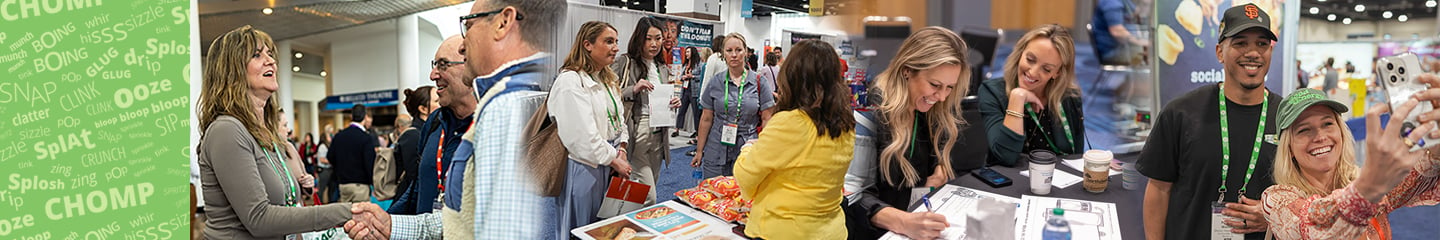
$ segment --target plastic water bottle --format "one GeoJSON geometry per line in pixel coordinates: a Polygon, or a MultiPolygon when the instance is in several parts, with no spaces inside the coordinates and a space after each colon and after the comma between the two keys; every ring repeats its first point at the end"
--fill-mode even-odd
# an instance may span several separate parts
{"type": "Polygon", "coordinates": [[[1064,217],[1064,209],[1056,208],[1052,211],[1053,215],[1047,218],[1046,223],[1041,235],[1043,240],[1067,240],[1071,239],[1071,231],[1067,221],[1064,217]]]}

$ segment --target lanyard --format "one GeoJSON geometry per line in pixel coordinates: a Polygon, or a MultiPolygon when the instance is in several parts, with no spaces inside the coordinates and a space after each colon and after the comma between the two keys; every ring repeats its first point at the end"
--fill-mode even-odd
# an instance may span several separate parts
{"type": "Polygon", "coordinates": [[[284,197],[286,205],[295,204],[299,204],[295,200],[298,193],[292,176],[288,168],[282,167],[278,165],[284,162],[283,156],[278,151],[278,146],[271,144],[276,154],[276,158],[280,158],[279,164],[269,155],[269,151],[264,153],[268,164],[275,173],[277,177],[282,176],[281,169],[283,169],[283,175],[285,178],[281,180],[281,183],[286,185],[288,191],[284,197]]]}
{"type": "MultiPolygon", "coordinates": [[[[445,140],[445,136],[449,134],[448,130],[442,130],[437,147],[436,153],[437,157],[436,156],[437,185],[440,192],[444,191],[445,174],[443,170],[443,149],[445,140]]],[[[461,129],[467,129],[471,126],[468,122],[465,128],[461,129]]]]}
{"type": "MultiPolygon", "coordinates": [[[[731,98],[729,94],[729,88],[725,86],[725,92],[726,108],[733,113],[734,123],[738,123],[738,119],[740,115],[740,111],[743,106],[743,96],[745,85],[744,81],[748,76],[748,71],[742,74],[741,78],[739,78],[743,81],[739,84],[739,89],[736,96],[736,101],[733,108],[731,108],[731,98]]],[[[734,82],[734,78],[727,73],[727,78],[730,82],[734,82]]]]}
{"type": "MultiPolygon", "coordinates": [[[[618,111],[618,104],[614,101],[615,97],[613,96],[612,89],[606,82],[600,81],[605,87],[605,91],[608,97],[612,104],[611,108],[607,109],[607,117],[609,121],[613,132],[620,132],[620,125],[618,111]]],[[[592,81],[599,80],[592,75],[591,75],[592,81]]]]}
{"type": "Polygon", "coordinates": [[[910,142],[910,146],[907,154],[907,158],[914,160],[913,153],[915,146],[919,143],[917,142],[918,134],[918,126],[919,124],[918,117],[916,117],[914,122],[912,125],[912,138],[910,142]]]}
{"type": "MultiPolygon", "coordinates": [[[[1220,193],[1218,201],[1223,201],[1223,197],[1227,190],[1226,184],[1228,177],[1228,171],[1231,157],[1230,152],[1227,105],[1223,85],[1219,90],[1219,100],[1220,118],[1222,142],[1222,158],[1221,185],[1218,191],[1220,193]]],[[[1265,130],[1268,111],[1268,90],[1264,96],[1257,132],[1256,132],[1252,151],[1247,170],[1241,187],[1238,193],[1243,196],[1253,173],[1258,159],[1263,134],[1265,130]]]]}
{"type": "MultiPolygon", "coordinates": [[[[1030,109],[1030,105],[1026,104],[1026,111],[1030,118],[1036,125],[1037,129],[1041,132],[1042,136],[1041,138],[1052,148],[1052,150],[1058,153],[1062,152],[1055,143],[1050,140],[1050,135],[1042,123],[1038,118],[1038,114],[1030,109]]],[[[1063,103],[1056,105],[1060,113],[1060,118],[1064,131],[1065,136],[1068,142],[1072,144],[1071,153],[1078,153],[1078,147],[1080,144],[1076,142],[1073,137],[1073,132],[1070,127],[1065,109],[1063,107],[1063,103]]]]}

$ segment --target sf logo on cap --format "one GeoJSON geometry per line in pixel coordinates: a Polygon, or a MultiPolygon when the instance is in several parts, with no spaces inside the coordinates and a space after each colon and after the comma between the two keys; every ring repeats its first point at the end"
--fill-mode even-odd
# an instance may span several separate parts
{"type": "Polygon", "coordinates": [[[1251,19],[1256,19],[1259,15],[1258,11],[1259,11],[1257,7],[1253,5],[1246,5],[1244,11],[1245,9],[1245,15],[1251,19]]]}

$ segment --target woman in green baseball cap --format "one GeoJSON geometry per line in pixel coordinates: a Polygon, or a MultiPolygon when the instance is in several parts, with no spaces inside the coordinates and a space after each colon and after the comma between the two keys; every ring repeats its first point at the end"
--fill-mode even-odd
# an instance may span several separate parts
{"type": "MultiPolygon", "coordinates": [[[[1434,124],[1426,124],[1409,133],[1402,133],[1399,127],[1381,128],[1379,115],[1390,111],[1387,105],[1377,106],[1366,114],[1366,132],[1370,135],[1365,146],[1368,158],[1363,166],[1357,165],[1353,137],[1341,114],[1349,110],[1345,105],[1329,99],[1320,90],[1300,89],[1286,97],[1280,106],[1278,123],[1281,131],[1273,169],[1275,185],[1266,190],[1263,197],[1265,218],[1271,223],[1269,230],[1279,239],[1390,239],[1388,213],[1400,207],[1440,204],[1440,151],[1432,155],[1430,150],[1410,152],[1410,145],[1434,128],[1434,124]]],[[[1394,116],[1405,116],[1418,105],[1415,99],[1396,107],[1394,116]]],[[[1402,118],[1389,118],[1389,126],[1400,126],[1402,118]]],[[[1429,81],[1440,81],[1431,75],[1429,81]]]]}

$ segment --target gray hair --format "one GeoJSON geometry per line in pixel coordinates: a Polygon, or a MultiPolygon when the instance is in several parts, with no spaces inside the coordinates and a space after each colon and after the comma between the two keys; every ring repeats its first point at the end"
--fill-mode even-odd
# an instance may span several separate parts
{"type": "Polygon", "coordinates": [[[497,9],[509,6],[515,7],[521,15],[525,15],[524,26],[520,31],[525,42],[538,50],[547,52],[552,51],[555,31],[565,19],[567,12],[568,3],[563,0],[491,0],[488,5],[489,9],[497,9]]]}

